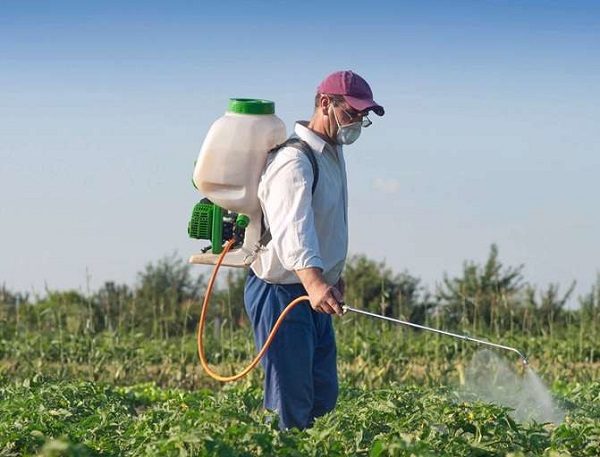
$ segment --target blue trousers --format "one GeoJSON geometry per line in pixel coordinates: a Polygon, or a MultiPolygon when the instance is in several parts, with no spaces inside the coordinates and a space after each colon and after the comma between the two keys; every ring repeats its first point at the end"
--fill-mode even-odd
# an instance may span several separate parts
{"type": "MultiPolygon", "coordinates": [[[[313,311],[308,302],[299,304],[288,314],[261,362],[265,372],[264,387],[265,391],[264,404],[265,408],[279,412],[279,426],[282,430],[294,427],[301,429],[311,426],[314,419],[332,410],[335,406],[338,394],[335,339],[331,316],[313,311]]],[[[307,293],[301,284],[284,285],[267,283],[256,276],[250,268],[244,291],[245,307],[253,327],[255,344],[260,349],[281,312],[292,300],[307,293]]]]}

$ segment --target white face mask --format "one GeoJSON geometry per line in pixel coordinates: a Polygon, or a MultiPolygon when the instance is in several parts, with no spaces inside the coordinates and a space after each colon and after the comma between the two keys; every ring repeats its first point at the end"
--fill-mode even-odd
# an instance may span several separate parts
{"type": "Polygon", "coordinates": [[[336,136],[336,140],[338,144],[344,145],[348,145],[354,143],[359,137],[361,133],[362,129],[362,122],[356,122],[349,124],[345,125],[341,125],[338,120],[332,105],[334,117],[338,127],[338,131],[336,136]]]}

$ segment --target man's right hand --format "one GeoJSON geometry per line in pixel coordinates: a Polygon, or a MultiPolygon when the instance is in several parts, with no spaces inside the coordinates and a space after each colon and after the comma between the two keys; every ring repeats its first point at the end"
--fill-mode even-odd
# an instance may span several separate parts
{"type": "Polygon", "coordinates": [[[325,282],[323,286],[307,289],[310,299],[311,306],[315,311],[330,314],[335,314],[342,316],[343,312],[341,307],[343,303],[342,295],[336,287],[327,285],[325,282]]]}
{"type": "Polygon", "coordinates": [[[343,315],[342,307],[343,301],[343,296],[337,288],[326,283],[320,269],[316,268],[308,268],[300,270],[295,270],[309,296],[311,306],[315,311],[330,314],[343,315]]]}

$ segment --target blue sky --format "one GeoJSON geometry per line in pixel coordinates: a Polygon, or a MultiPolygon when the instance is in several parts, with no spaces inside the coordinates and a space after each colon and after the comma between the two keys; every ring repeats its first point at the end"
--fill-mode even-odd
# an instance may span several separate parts
{"type": "Polygon", "coordinates": [[[190,184],[193,162],[211,122],[223,114],[229,97],[257,97],[275,100],[278,114],[291,130],[294,121],[310,116],[315,88],[324,75],[339,69],[352,69],[370,81],[377,101],[386,107],[386,116],[378,119],[346,153],[350,191],[350,250],[384,260],[397,271],[407,269],[432,289],[445,273],[458,274],[465,259],[484,260],[492,243],[498,243],[501,259],[508,265],[525,264],[525,278],[541,287],[556,281],[565,289],[575,279],[578,293],[588,292],[600,268],[600,213],[598,209],[600,158],[600,6],[594,2],[511,1],[405,2],[85,2],[4,2],[0,3],[0,282],[13,289],[43,292],[44,288],[97,288],[105,279],[131,283],[145,264],[175,251],[184,258],[200,248],[199,242],[187,239],[186,228],[190,210],[199,196],[190,184]]]}

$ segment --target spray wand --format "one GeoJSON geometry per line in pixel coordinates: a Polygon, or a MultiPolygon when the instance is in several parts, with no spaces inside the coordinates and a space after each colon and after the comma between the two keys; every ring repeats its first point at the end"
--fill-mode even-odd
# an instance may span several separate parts
{"type": "Polygon", "coordinates": [[[359,309],[353,308],[347,305],[343,305],[342,309],[344,313],[351,312],[391,322],[416,328],[441,334],[484,345],[515,352],[520,356],[522,362],[526,367],[528,364],[528,359],[524,354],[515,348],[490,342],[484,340],[473,338],[468,336],[445,331],[402,320],[396,319],[359,309]]]}

